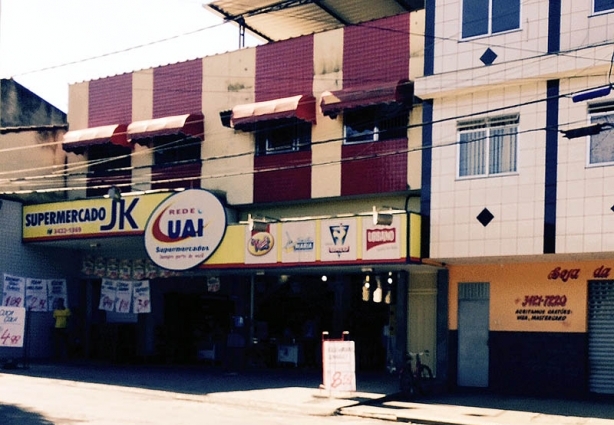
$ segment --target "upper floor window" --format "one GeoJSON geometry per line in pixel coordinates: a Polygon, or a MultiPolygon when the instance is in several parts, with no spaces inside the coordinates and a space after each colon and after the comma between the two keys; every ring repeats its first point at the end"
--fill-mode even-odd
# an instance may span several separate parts
{"type": "Polygon", "coordinates": [[[607,11],[614,11],[614,0],[594,0],[594,13],[597,13],[607,11]]]}
{"type": "Polygon", "coordinates": [[[312,124],[295,118],[283,119],[259,122],[255,124],[254,128],[256,144],[256,155],[265,155],[298,151],[309,150],[311,142],[311,134],[312,124]]]}
{"type": "Polygon", "coordinates": [[[131,183],[131,149],[127,147],[117,145],[109,143],[98,145],[93,145],[88,148],[88,161],[89,165],[88,170],[87,188],[86,193],[88,197],[104,196],[108,191],[110,186],[122,186],[122,191],[129,191],[131,190],[122,184],[131,183]]]}
{"type": "Polygon", "coordinates": [[[201,158],[201,142],[200,138],[172,135],[154,137],[152,145],[154,153],[154,165],[165,166],[171,166],[180,164],[191,161],[199,161],[201,158]]]}
{"type": "Polygon", "coordinates": [[[509,115],[458,122],[459,144],[458,177],[485,176],[517,172],[517,139],[519,118],[518,114],[509,115]]]}
{"type": "Polygon", "coordinates": [[[408,108],[400,104],[392,103],[371,106],[355,109],[348,109],[343,112],[344,130],[344,143],[348,144],[396,139],[407,137],[408,116],[409,113],[408,108]]]}
{"type": "MultiPolygon", "coordinates": [[[[588,158],[589,165],[594,164],[614,163],[614,141],[612,131],[607,128],[597,134],[591,135],[588,142],[588,149],[589,153],[588,158]]],[[[608,123],[614,125],[614,101],[609,101],[590,105],[588,110],[591,124],[608,123]]]]}
{"type": "MultiPolygon", "coordinates": [[[[462,38],[468,38],[476,36],[499,33],[520,28],[520,0],[463,0],[462,5],[462,38]]],[[[611,4],[613,0],[600,0],[607,1],[611,4]]]]}

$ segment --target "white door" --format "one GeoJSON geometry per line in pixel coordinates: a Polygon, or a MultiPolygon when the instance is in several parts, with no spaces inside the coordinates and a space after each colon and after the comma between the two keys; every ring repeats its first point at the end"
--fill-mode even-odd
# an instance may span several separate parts
{"type": "Polygon", "coordinates": [[[489,327],[489,283],[460,283],[459,288],[458,329],[458,368],[457,385],[465,387],[487,387],[489,379],[489,349],[488,345],[489,327]]]}

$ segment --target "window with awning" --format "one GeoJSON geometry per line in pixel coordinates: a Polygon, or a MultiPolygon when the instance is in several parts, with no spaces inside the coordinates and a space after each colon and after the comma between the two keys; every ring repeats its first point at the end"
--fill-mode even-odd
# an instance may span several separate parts
{"type": "Polygon", "coordinates": [[[322,94],[320,105],[323,114],[333,119],[342,113],[344,128],[344,144],[382,141],[403,138],[407,137],[407,129],[409,117],[409,112],[413,104],[413,83],[408,80],[401,80],[394,83],[382,83],[375,85],[364,85],[336,91],[329,91],[322,94]]]}
{"type": "Polygon", "coordinates": [[[73,152],[79,154],[83,154],[90,146],[112,144],[125,147],[130,147],[127,137],[127,126],[123,124],[110,125],[69,131],[64,134],[62,145],[63,149],[67,152],[73,152]]]}
{"type": "Polygon", "coordinates": [[[136,121],[127,126],[127,136],[129,141],[141,144],[147,144],[155,137],[175,135],[181,137],[194,137],[204,141],[204,116],[201,112],[182,115],[165,117],[147,120],[136,121]]]}
{"type": "Polygon", "coordinates": [[[403,79],[396,82],[362,85],[340,90],[324,92],[321,97],[320,105],[323,115],[335,118],[345,110],[349,110],[377,105],[388,104],[395,104],[403,106],[410,109],[413,104],[414,83],[408,80],[403,79]]]}
{"type": "Polygon", "coordinates": [[[223,125],[237,130],[254,132],[256,141],[256,155],[263,155],[306,150],[310,149],[311,137],[311,127],[316,122],[315,97],[311,95],[299,95],[295,96],[248,104],[237,105],[232,110],[221,112],[220,115],[223,125]]]}

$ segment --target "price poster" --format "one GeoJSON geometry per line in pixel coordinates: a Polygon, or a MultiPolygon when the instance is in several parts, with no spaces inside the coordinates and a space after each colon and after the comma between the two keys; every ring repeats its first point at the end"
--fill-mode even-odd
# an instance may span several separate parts
{"type": "Polygon", "coordinates": [[[47,281],[40,279],[26,278],[26,298],[25,305],[28,311],[47,312],[48,308],[47,281]]]}
{"type": "Polygon", "coordinates": [[[68,307],[67,292],[67,285],[66,280],[62,279],[51,279],[47,280],[48,300],[48,306],[52,312],[56,308],[58,299],[63,299],[65,307],[68,307]]]}
{"type": "Polygon", "coordinates": [[[140,281],[136,282],[133,282],[133,313],[150,313],[151,311],[150,289],[149,285],[149,281],[140,281]]]}
{"type": "Polygon", "coordinates": [[[25,308],[21,307],[11,307],[5,306],[0,308],[0,347],[23,347],[25,324],[25,308]]]}
{"type": "Polygon", "coordinates": [[[332,392],[338,391],[345,392],[351,392],[356,391],[355,362],[355,348],[354,341],[326,340],[323,343],[323,373],[324,385],[326,389],[332,392]]]}
{"type": "Polygon", "coordinates": [[[108,279],[103,279],[101,286],[101,293],[100,298],[99,309],[107,311],[114,311],[115,302],[116,294],[116,282],[108,279]]]}
{"type": "Polygon", "coordinates": [[[12,276],[4,273],[3,297],[2,300],[2,306],[15,307],[24,307],[25,303],[25,289],[26,279],[21,277],[12,276]]]}
{"type": "Polygon", "coordinates": [[[132,282],[128,281],[116,281],[116,287],[115,310],[118,313],[130,313],[132,296],[132,282]]]}

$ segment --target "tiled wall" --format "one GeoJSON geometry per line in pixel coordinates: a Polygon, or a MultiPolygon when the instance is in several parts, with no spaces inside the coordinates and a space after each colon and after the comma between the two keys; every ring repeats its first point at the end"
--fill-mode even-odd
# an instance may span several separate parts
{"type": "MultiPolygon", "coordinates": [[[[409,64],[410,14],[404,14],[399,16],[348,27],[344,30],[343,71],[343,85],[345,89],[369,84],[397,82],[402,79],[409,77],[409,64]]],[[[408,140],[404,139],[342,146],[341,181],[341,194],[345,196],[402,191],[407,189],[408,149],[408,140]]]]}
{"type": "Polygon", "coordinates": [[[202,89],[202,81],[203,77],[202,68],[202,59],[194,60],[172,64],[154,69],[153,84],[153,118],[157,118],[201,112],[203,96],[202,89]]]}
{"type": "Polygon", "coordinates": [[[88,127],[93,127],[118,124],[129,124],[132,120],[132,74],[123,74],[89,82],[88,123],[88,127]]]}
{"type": "MultiPolygon", "coordinates": [[[[21,242],[22,234],[21,218],[22,214],[22,207],[20,203],[3,200],[0,210],[0,226],[3,230],[2,232],[3,244],[0,244],[0,276],[2,280],[4,273],[19,277],[48,279],[53,278],[68,279],[68,297],[69,307],[77,305],[78,299],[73,280],[76,271],[80,270],[80,257],[71,251],[56,249],[41,249],[21,242]]],[[[51,356],[49,341],[51,337],[50,332],[53,325],[52,312],[30,312],[28,316],[28,346],[30,358],[42,358],[51,356]]],[[[24,351],[20,348],[10,348],[2,347],[0,351],[0,359],[21,359],[24,351]]],[[[0,295],[2,292],[2,281],[0,281],[0,295]]]]}
{"type": "MultiPolygon", "coordinates": [[[[255,98],[257,102],[305,94],[313,94],[313,36],[308,36],[256,47],[256,63],[255,98]]],[[[311,152],[293,153],[254,157],[254,181],[253,196],[254,202],[270,202],[311,199],[311,152]]]]}
{"type": "Polygon", "coordinates": [[[495,109],[507,105],[514,105],[545,96],[545,84],[526,84],[515,91],[507,90],[495,91],[435,101],[433,121],[444,120],[433,127],[431,214],[431,257],[436,258],[542,254],[543,247],[545,152],[545,105],[541,103],[530,103],[507,112],[520,112],[518,164],[518,172],[513,175],[457,179],[457,147],[456,120],[445,118],[495,109]],[[486,208],[495,217],[486,227],[476,217],[486,208]]]}
{"type": "MultiPolygon", "coordinates": [[[[561,138],[559,145],[557,209],[557,252],[563,253],[586,252],[608,252],[614,250],[614,180],[614,165],[587,166],[588,142],[586,137],[572,139],[561,138]]],[[[562,129],[579,127],[587,124],[587,102],[574,103],[570,99],[562,98],[560,120],[562,129]]],[[[583,87],[600,85],[604,79],[597,77],[592,78],[576,78],[564,81],[561,85],[561,92],[576,91],[583,87]]],[[[596,99],[590,102],[614,101],[614,94],[607,97],[596,99]]]]}

